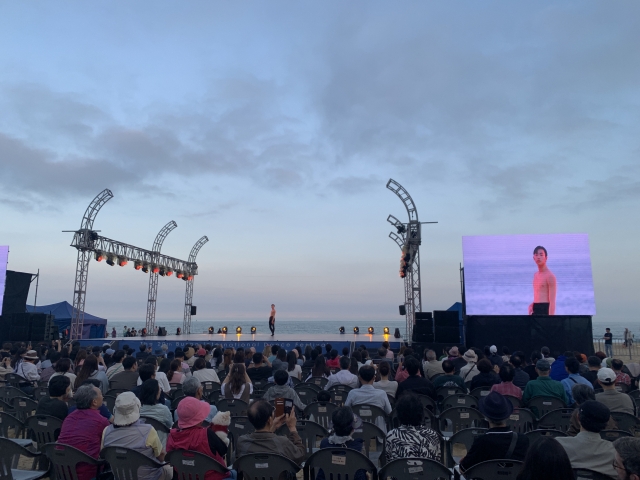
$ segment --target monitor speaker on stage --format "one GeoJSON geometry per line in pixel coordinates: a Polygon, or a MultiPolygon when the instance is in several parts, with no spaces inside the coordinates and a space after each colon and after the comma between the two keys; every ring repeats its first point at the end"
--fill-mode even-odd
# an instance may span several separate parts
{"type": "Polygon", "coordinates": [[[197,307],[192,305],[191,308],[191,314],[192,316],[196,315],[197,307]]]}
{"type": "Polygon", "coordinates": [[[459,323],[459,312],[456,310],[452,311],[433,311],[435,325],[442,327],[458,327],[459,323]]]}
{"type": "Polygon", "coordinates": [[[158,330],[158,336],[165,336],[167,335],[166,328],[164,327],[159,327],[158,330]]]}
{"type": "Polygon", "coordinates": [[[415,314],[415,318],[416,322],[428,320],[432,320],[433,318],[432,312],[416,312],[415,314]]]}
{"type": "Polygon", "coordinates": [[[406,314],[406,306],[404,305],[399,305],[399,315],[401,316],[405,316],[406,314]]]}
{"type": "Polygon", "coordinates": [[[458,326],[452,327],[444,327],[436,325],[435,328],[435,338],[438,343],[456,343],[456,344],[460,342],[460,331],[458,326]]]}

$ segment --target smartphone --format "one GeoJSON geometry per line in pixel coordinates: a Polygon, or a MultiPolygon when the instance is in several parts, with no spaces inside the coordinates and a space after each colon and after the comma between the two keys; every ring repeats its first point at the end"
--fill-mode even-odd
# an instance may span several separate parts
{"type": "Polygon", "coordinates": [[[285,411],[285,399],[283,398],[277,398],[274,400],[275,408],[275,414],[276,418],[281,416],[284,415],[285,411]]]}
{"type": "Polygon", "coordinates": [[[289,399],[284,399],[284,413],[288,416],[291,412],[293,408],[293,400],[289,399]]]}

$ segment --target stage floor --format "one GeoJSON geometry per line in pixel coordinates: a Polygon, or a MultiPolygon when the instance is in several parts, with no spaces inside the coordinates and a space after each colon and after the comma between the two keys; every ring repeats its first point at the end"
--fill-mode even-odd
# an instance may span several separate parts
{"type": "Polygon", "coordinates": [[[141,344],[151,345],[153,351],[160,350],[162,345],[166,343],[170,350],[174,350],[178,346],[182,347],[186,344],[220,344],[224,347],[254,347],[258,350],[262,350],[267,345],[272,345],[276,344],[288,350],[299,345],[303,348],[308,344],[312,346],[330,344],[340,352],[345,346],[351,349],[356,345],[364,344],[369,348],[379,348],[384,341],[388,341],[392,349],[400,349],[402,338],[397,339],[390,335],[376,334],[372,335],[366,334],[289,334],[277,333],[273,336],[266,334],[252,334],[248,333],[238,334],[233,333],[223,334],[203,334],[168,335],[163,337],[158,336],[136,337],[122,337],[99,339],[88,339],[80,341],[81,345],[100,345],[104,343],[111,343],[114,349],[126,345],[137,350],[141,344]]]}

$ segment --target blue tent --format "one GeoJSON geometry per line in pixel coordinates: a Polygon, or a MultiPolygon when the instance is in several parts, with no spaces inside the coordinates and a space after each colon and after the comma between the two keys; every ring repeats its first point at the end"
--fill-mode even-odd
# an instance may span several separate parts
{"type": "MultiPolygon", "coordinates": [[[[60,332],[63,332],[65,329],[70,328],[71,320],[75,311],[72,305],[65,301],[53,304],[34,307],[29,305],[26,306],[26,312],[32,312],[50,314],[56,316],[54,321],[60,332]]],[[[107,324],[107,320],[84,312],[84,320],[83,333],[82,338],[104,338],[107,324]]]]}

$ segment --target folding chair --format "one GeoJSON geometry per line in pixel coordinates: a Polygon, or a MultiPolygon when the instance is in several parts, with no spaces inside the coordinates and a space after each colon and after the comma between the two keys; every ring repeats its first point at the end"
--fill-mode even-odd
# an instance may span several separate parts
{"type": "Polygon", "coordinates": [[[30,447],[33,443],[31,439],[25,438],[26,430],[24,423],[14,416],[4,412],[0,412],[0,437],[8,439],[23,447],[30,447]],[[13,430],[13,436],[10,438],[10,430],[13,430]]]}
{"type": "Polygon", "coordinates": [[[365,454],[375,465],[377,465],[384,448],[384,441],[386,433],[373,423],[363,422],[360,428],[356,429],[352,435],[353,438],[360,438],[364,440],[365,454]],[[375,450],[371,449],[372,444],[375,444],[375,450]]]}
{"type": "Polygon", "coordinates": [[[524,462],[512,460],[489,460],[477,464],[465,471],[464,476],[466,480],[480,479],[484,480],[503,479],[508,480],[516,478],[522,467],[523,463],[524,462]]]}
{"type": "Polygon", "coordinates": [[[329,402],[314,402],[307,405],[304,411],[304,416],[309,419],[319,424],[329,431],[331,429],[332,421],[331,415],[339,406],[329,402]]]}
{"type": "Polygon", "coordinates": [[[530,444],[534,444],[532,443],[539,438],[544,437],[558,438],[556,437],[564,437],[569,436],[564,432],[557,430],[548,429],[546,430],[534,430],[524,433],[529,438],[530,444]]]}
{"type": "Polygon", "coordinates": [[[530,410],[522,408],[515,408],[510,416],[506,421],[507,425],[511,427],[512,431],[519,433],[525,433],[535,429],[536,425],[536,418],[530,410]]]}
{"type": "Polygon", "coordinates": [[[319,391],[315,385],[303,383],[295,386],[294,390],[298,395],[301,401],[306,405],[307,405],[316,401],[317,394],[319,391]]]}
{"type": "Polygon", "coordinates": [[[634,436],[640,436],[640,419],[628,413],[624,412],[611,412],[611,416],[617,424],[618,430],[622,430],[630,432],[634,436]]]}
{"type": "Polygon", "coordinates": [[[389,428],[387,415],[383,409],[374,405],[362,404],[360,405],[352,405],[351,407],[354,413],[360,417],[365,422],[373,423],[386,433],[387,429],[389,428]]]}
{"type": "Polygon", "coordinates": [[[537,429],[553,429],[567,432],[571,425],[571,418],[574,410],[569,408],[563,408],[554,410],[547,413],[538,420],[537,425],[537,429]]]}
{"type": "Polygon", "coordinates": [[[34,389],[33,397],[37,403],[41,399],[49,396],[49,392],[48,387],[39,386],[34,389]]]}
{"type": "Polygon", "coordinates": [[[56,442],[62,426],[63,421],[56,417],[45,415],[36,415],[27,418],[25,424],[27,429],[32,432],[33,436],[32,438],[36,441],[39,450],[46,444],[56,442]]]}
{"type": "Polygon", "coordinates": [[[630,432],[622,430],[604,430],[600,432],[601,438],[605,440],[613,442],[619,438],[626,437],[631,437],[633,436],[630,432]]]}
{"type": "Polygon", "coordinates": [[[345,385],[334,385],[328,389],[328,392],[331,396],[331,402],[339,406],[343,406],[347,398],[348,394],[353,388],[345,385]]]}
{"type": "Polygon", "coordinates": [[[447,467],[452,468],[459,463],[464,456],[454,456],[453,452],[454,448],[454,445],[464,445],[465,449],[465,455],[467,454],[476,438],[485,434],[488,429],[484,428],[466,428],[468,429],[463,429],[457,432],[445,441],[445,445],[443,457],[444,457],[444,463],[447,467]]]}
{"type": "Polygon", "coordinates": [[[231,417],[238,416],[246,416],[247,411],[249,405],[245,402],[241,400],[237,399],[231,399],[221,398],[217,401],[216,406],[219,411],[225,412],[227,411],[231,412],[231,417]]]}
{"type": "Polygon", "coordinates": [[[457,394],[466,394],[467,390],[463,388],[459,387],[441,387],[436,390],[437,403],[440,404],[446,397],[457,394]]]}
{"type": "MultiPolygon", "coordinates": [[[[425,395],[417,394],[416,396],[418,397],[421,402],[423,406],[423,408],[430,410],[433,414],[436,414],[437,410],[437,405],[435,401],[430,397],[425,395]]],[[[390,402],[393,408],[395,402],[395,398],[388,396],[393,399],[393,403],[390,402]]]]}
{"type": "Polygon", "coordinates": [[[18,397],[13,399],[12,404],[16,413],[16,416],[20,421],[25,422],[26,418],[34,414],[38,406],[38,402],[30,398],[24,397],[18,397]]]}
{"type": "Polygon", "coordinates": [[[378,477],[379,480],[390,480],[394,479],[411,480],[450,480],[451,476],[451,471],[441,463],[428,459],[408,457],[394,460],[386,464],[380,471],[378,477]]]}
{"type": "Polygon", "coordinates": [[[278,480],[282,473],[288,473],[294,476],[300,469],[295,463],[286,457],[276,454],[248,454],[236,459],[234,465],[238,473],[242,473],[244,480],[278,480]]]}
{"type": "Polygon", "coordinates": [[[169,452],[165,457],[166,461],[172,465],[177,475],[179,480],[204,480],[207,473],[211,471],[224,474],[228,472],[228,468],[223,465],[214,459],[208,456],[198,452],[180,449],[169,452]]]}
{"type": "MultiPolygon", "coordinates": [[[[329,435],[329,431],[319,424],[309,420],[299,420],[296,424],[296,429],[301,439],[306,450],[305,460],[308,457],[320,448],[320,441],[329,435]]],[[[283,424],[275,433],[279,435],[287,435],[289,431],[287,426],[283,424]]]]}
{"type": "Polygon", "coordinates": [[[512,404],[514,408],[522,408],[523,406],[521,399],[512,395],[504,395],[505,398],[509,400],[512,404]]]}
{"type": "Polygon", "coordinates": [[[304,383],[316,385],[322,389],[324,389],[324,388],[328,382],[328,379],[324,377],[312,377],[307,380],[304,383]]]}
{"type": "Polygon", "coordinates": [[[555,397],[543,396],[538,396],[532,398],[528,403],[528,407],[538,419],[542,418],[546,414],[554,410],[566,408],[565,402],[555,397]]]}
{"type": "Polygon", "coordinates": [[[443,411],[438,418],[438,429],[444,437],[452,436],[454,434],[463,429],[470,428],[486,427],[486,422],[483,415],[476,409],[464,407],[454,407],[443,411]]]}
{"type": "Polygon", "coordinates": [[[467,394],[455,394],[447,397],[442,401],[441,408],[445,410],[450,408],[459,407],[478,408],[478,399],[474,396],[467,394]]]}
{"type": "Polygon", "coordinates": [[[34,463],[40,463],[40,460],[44,460],[46,464],[46,458],[40,453],[35,453],[30,451],[9,439],[5,438],[0,438],[0,451],[2,451],[2,455],[0,455],[0,480],[35,480],[44,477],[48,475],[48,468],[41,470],[26,470],[17,468],[20,456],[23,456],[34,459],[34,463]]]}
{"type": "Polygon", "coordinates": [[[490,393],[491,387],[485,387],[480,387],[473,389],[470,393],[470,395],[474,396],[479,402],[481,398],[482,398],[486,396],[490,393]]]}
{"type": "Polygon", "coordinates": [[[95,459],[80,450],[68,445],[59,443],[50,443],[43,446],[42,450],[52,464],[52,469],[55,474],[56,480],[78,480],[76,468],[79,463],[87,464],[96,467],[96,474],[94,478],[97,478],[99,472],[106,463],[100,459],[95,459]]]}
{"type": "Polygon", "coordinates": [[[146,467],[149,468],[162,468],[165,464],[152,459],[137,451],[127,448],[110,446],[112,447],[104,447],[99,455],[110,464],[115,480],[137,480],[138,476],[138,468],[146,467]]]}
{"type": "Polygon", "coordinates": [[[354,450],[339,448],[325,448],[316,452],[307,459],[304,466],[304,479],[316,479],[319,471],[321,468],[326,479],[345,479],[347,475],[351,480],[357,471],[362,470],[369,474],[375,479],[377,476],[377,470],[374,464],[363,454],[354,450]]]}

